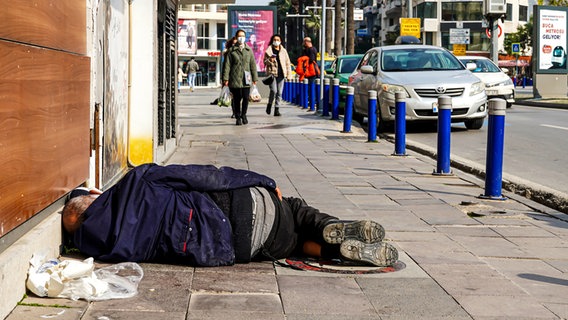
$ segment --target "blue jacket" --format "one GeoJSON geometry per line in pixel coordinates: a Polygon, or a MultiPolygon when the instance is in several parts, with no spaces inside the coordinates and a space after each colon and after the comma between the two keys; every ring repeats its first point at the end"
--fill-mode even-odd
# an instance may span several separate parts
{"type": "Polygon", "coordinates": [[[217,191],[225,191],[256,186],[274,190],[277,186],[271,178],[246,170],[240,170],[227,167],[218,168],[208,165],[177,165],[161,166],[153,164],[145,164],[131,170],[115,185],[98,197],[84,213],[84,220],[81,226],[73,235],[73,240],[78,249],[85,254],[101,260],[110,261],[172,261],[200,266],[230,265],[234,263],[234,254],[231,225],[225,215],[218,207],[204,192],[217,191]]]}

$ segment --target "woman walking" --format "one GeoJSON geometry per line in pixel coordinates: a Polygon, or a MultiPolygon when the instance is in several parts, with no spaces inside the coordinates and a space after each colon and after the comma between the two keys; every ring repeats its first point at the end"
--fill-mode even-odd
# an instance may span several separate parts
{"type": "Polygon", "coordinates": [[[236,125],[247,124],[248,120],[246,116],[251,85],[256,85],[258,78],[255,59],[252,50],[245,43],[246,32],[242,30],[236,31],[237,43],[228,49],[223,66],[222,77],[223,81],[223,85],[228,86],[233,96],[233,110],[236,120],[236,125]]]}
{"type": "Polygon", "coordinates": [[[274,116],[280,116],[279,108],[281,103],[282,93],[285,79],[290,79],[292,75],[291,72],[291,64],[289,56],[285,48],[281,44],[281,36],[275,33],[270,40],[270,45],[265,52],[264,57],[264,63],[266,67],[266,73],[273,76],[274,79],[270,85],[270,93],[266,109],[266,113],[270,115],[272,106],[274,103],[274,116]]]}

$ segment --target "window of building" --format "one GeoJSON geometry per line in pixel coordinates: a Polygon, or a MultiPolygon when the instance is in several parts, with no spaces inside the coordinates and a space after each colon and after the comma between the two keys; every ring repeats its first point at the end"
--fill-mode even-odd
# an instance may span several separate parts
{"type": "Polygon", "coordinates": [[[209,10],[209,5],[207,4],[195,4],[194,7],[194,11],[199,12],[208,12],[209,10]]]}
{"type": "Polygon", "coordinates": [[[424,2],[416,6],[416,17],[423,18],[421,19],[428,18],[437,18],[437,3],[435,2],[424,2]]]}
{"type": "Polygon", "coordinates": [[[217,37],[220,38],[226,38],[226,32],[225,28],[226,24],[224,23],[217,23],[217,37]]]}
{"type": "Polygon", "coordinates": [[[511,3],[507,3],[506,16],[505,20],[510,21],[514,20],[513,19],[512,3],[511,5],[511,3]]]}
{"type": "Polygon", "coordinates": [[[209,30],[209,23],[199,23],[199,21],[197,27],[198,31],[197,38],[198,48],[201,49],[210,49],[209,30]]]}
{"type": "Polygon", "coordinates": [[[528,21],[528,6],[524,6],[520,5],[519,8],[519,21],[523,21],[524,22],[528,21]]]}
{"type": "MultiPolygon", "coordinates": [[[[470,34],[470,43],[467,47],[467,51],[490,51],[491,45],[491,41],[486,35],[484,31],[473,32],[473,30],[470,34]]],[[[450,42],[449,35],[449,31],[447,32],[442,32],[442,46],[449,50],[453,50],[453,45],[448,42],[450,42]]]]}
{"type": "Polygon", "coordinates": [[[482,20],[483,16],[483,2],[442,2],[442,21],[478,21],[482,20]]]}

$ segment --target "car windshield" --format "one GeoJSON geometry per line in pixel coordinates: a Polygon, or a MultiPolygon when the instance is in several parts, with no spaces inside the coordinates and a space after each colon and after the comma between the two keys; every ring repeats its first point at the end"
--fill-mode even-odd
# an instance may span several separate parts
{"type": "Polygon", "coordinates": [[[473,70],[470,70],[475,73],[486,73],[501,72],[501,71],[492,61],[485,59],[460,59],[461,62],[465,65],[467,65],[467,63],[475,63],[477,67],[473,70]]]}
{"type": "Polygon", "coordinates": [[[447,51],[442,49],[422,48],[405,49],[386,50],[382,51],[381,66],[382,71],[416,71],[461,70],[465,69],[464,67],[457,58],[447,51]]]}
{"type": "Polygon", "coordinates": [[[345,58],[340,60],[339,74],[340,73],[350,73],[354,71],[360,59],[361,58],[356,57],[354,58],[345,58]]]}

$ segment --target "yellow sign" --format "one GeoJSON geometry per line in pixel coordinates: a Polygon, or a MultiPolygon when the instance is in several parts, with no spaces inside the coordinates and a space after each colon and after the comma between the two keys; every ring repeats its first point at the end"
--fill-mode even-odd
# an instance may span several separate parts
{"type": "Polygon", "coordinates": [[[420,26],[421,20],[420,18],[400,18],[400,36],[414,36],[417,38],[421,38],[420,26]]]}
{"type": "Polygon", "coordinates": [[[456,56],[465,56],[466,54],[466,44],[453,44],[453,54],[456,56]]]}

